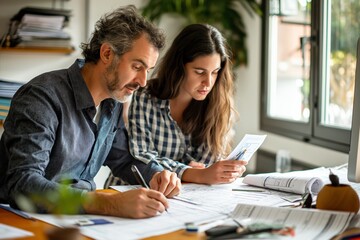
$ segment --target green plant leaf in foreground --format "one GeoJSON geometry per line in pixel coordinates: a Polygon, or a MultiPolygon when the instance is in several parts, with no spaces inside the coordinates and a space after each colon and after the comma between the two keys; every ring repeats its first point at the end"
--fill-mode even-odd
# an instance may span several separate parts
{"type": "Polygon", "coordinates": [[[76,214],[81,212],[82,207],[85,202],[90,201],[82,193],[71,188],[66,181],[62,181],[62,182],[57,190],[53,190],[41,193],[34,193],[28,196],[20,195],[17,199],[17,203],[20,209],[30,212],[45,212],[59,215],[64,214],[76,214]]]}

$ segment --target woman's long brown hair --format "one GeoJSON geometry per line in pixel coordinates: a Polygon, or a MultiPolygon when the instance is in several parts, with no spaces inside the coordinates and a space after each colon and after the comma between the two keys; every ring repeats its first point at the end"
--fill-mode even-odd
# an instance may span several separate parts
{"type": "Polygon", "coordinates": [[[154,73],[156,77],[148,82],[147,88],[153,96],[162,99],[171,99],[176,97],[179,93],[180,87],[184,80],[185,72],[185,64],[194,61],[196,57],[210,55],[216,53],[220,54],[221,60],[221,67],[216,81],[212,89],[204,101],[193,100],[185,110],[183,114],[182,130],[186,135],[191,133],[193,145],[200,146],[203,142],[208,146],[212,153],[219,157],[229,154],[230,145],[228,134],[232,126],[231,119],[231,113],[233,110],[233,78],[231,68],[230,53],[226,45],[226,41],[218,30],[212,26],[205,24],[193,24],[186,27],[179,33],[175,39],[154,73]]]}

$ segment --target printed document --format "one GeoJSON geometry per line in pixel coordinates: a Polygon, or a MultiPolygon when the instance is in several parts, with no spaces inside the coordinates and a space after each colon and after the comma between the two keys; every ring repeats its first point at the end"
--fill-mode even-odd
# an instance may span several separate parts
{"type": "MultiPolygon", "coordinates": [[[[144,219],[130,219],[106,216],[86,215],[81,215],[63,216],[60,220],[58,216],[47,214],[30,214],[34,217],[55,225],[70,225],[82,221],[94,219],[100,219],[112,222],[112,224],[107,224],[87,226],[80,227],[81,233],[94,239],[111,240],[116,236],[121,236],[121,239],[139,239],[167,233],[186,228],[184,223],[191,222],[198,224],[231,217],[241,220],[251,218],[250,221],[264,221],[268,219],[279,224],[290,225],[295,228],[295,238],[289,239],[331,239],[332,236],[344,230],[352,217],[351,213],[342,212],[318,211],[315,209],[299,209],[279,207],[294,204],[284,198],[291,196],[300,196],[293,193],[284,192],[261,188],[243,183],[241,178],[230,184],[207,185],[201,184],[183,184],[181,192],[179,196],[187,199],[194,204],[174,199],[168,199],[170,206],[167,211],[155,217],[144,219]]],[[[317,176],[326,183],[324,179],[328,178],[329,169],[325,168],[320,168],[312,170],[295,172],[297,176],[307,176],[305,177],[317,176]]],[[[119,191],[124,191],[140,187],[141,186],[111,186],[119,191]]],[[[332,171],[340,176],[340,182],[343,182],[342,173],[346,170],[340,169],[332,169],[332,171]]]]}
{"type": "Polygon", "coordinates": [[[256,186],[261,187],[298,194],[303,194],[309,192],[316,195],[320,190],[324,184],[323,180],[318,177],[305,176],[299,175],[279,173],[270,173],[266,174],[249,174],[243,178],[243,183],[256,186]]]}
{"type": "Polygon", "coordinates": [[[305,239],[312,240],[325,240],[332,239],[332,237],[344,231],[348,226],[354,214],[349,212],[318,210],[314,209],[294,208],[284,208],[265,206],[246,204],[238,204],[233,213],[232,217],[241,222],[241,221],[251,219],[246,223],[249,224],[254,223],[281,224],[288,227],[293,227],[295,230],[295,237],[282,237],[278,239],[284,239],[301,240],[305,239]]]}
{"type": "Polygon", "coordinates": [[[235,148],[227,157],[226,159],[235,159],[239,160],[250,161],[251,158],[264,141],[266,137],[266,135],[256,135],[246,134],[244,137],[235,148]]]}
{"type": "Polygon", "coordinates": [[[0,223],[0,239],[8,239],[21,238],[26,237],[33,236],[33,233],[28,231],[23,230],[18,228],[0,223]]]}

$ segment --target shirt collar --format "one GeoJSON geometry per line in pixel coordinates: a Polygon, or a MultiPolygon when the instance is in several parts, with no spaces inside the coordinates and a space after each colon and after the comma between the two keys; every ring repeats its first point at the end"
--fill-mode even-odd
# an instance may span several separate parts
{"type": "Polygon", "coordinates": [[[71,85],[72,85],[73,89],[74,98],[75,98],[76,109],[80,110],[92,107],[96,107],[91,94],[85,82],[81,73],[81,69],[85,63],[83,59],[77,59],[68,70],[68,73],[71,85]]]}

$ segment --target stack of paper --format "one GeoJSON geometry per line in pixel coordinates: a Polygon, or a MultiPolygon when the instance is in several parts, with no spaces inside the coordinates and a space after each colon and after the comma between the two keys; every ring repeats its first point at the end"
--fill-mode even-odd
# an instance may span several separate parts
{"type": "Polygon", "coordinates": [[[19,11],[11,20],[17,23],[16,26],[17,26],[16,37],[20,38],[20,43],[15,46],[18,47],[56,48],[72,48],[71,41],[71,36],[63,29],[68,25],[69,17],[69,11],[65,10],[44,9],[32,8],[24,8],[19,11]]]}
{"type": "MultiPolygon", "coordinates": [[[[193,203],[169,199],[170,206],[167,211],[152,218],[134,220],[134,219],[119,218],[106,216],[84,215],[62,216],[63,223],[69,225],[89,219],[103,219],[113,224],[94,225],[81,227],[81,232],[85,235],[95,239],[112,240],[117,234],[121,233],[121,239],[140,239],[166,233],[185,228],[187,222],[191,222],[199,226],[203,223],[207,223],[227,219],[231,222],[236,223],[233,219],[245,226],[256,223],[268,223],[277,224],[293,228],[295,232],[295,237],[270,236],[266,236],[261,239],[289,239],[293,240],[308,239],[330,239],[335,235],[344,231],[348,227],[350,222],[353,218],[355,214],[348,212],[318,210],[314,209],[276,207],[280,203],[286,201],[281,198],[285,193],[272,191],[254,192],[245,185],[240,183],[240,179],[235,182],[230,184],[209,185],[193,184],[184,184],[180,196],[193,201],[193,203]],[[243,191],[232,191],[236,188],[245,190],[243,191]]],[[[34,214],[30,214],[34,217],[53,224],[59,224],[55,215],[34,214]]],[[[142,187],[139,185],[135,186],[113,186],[114,190],[125,191],[142,187]]]]}

